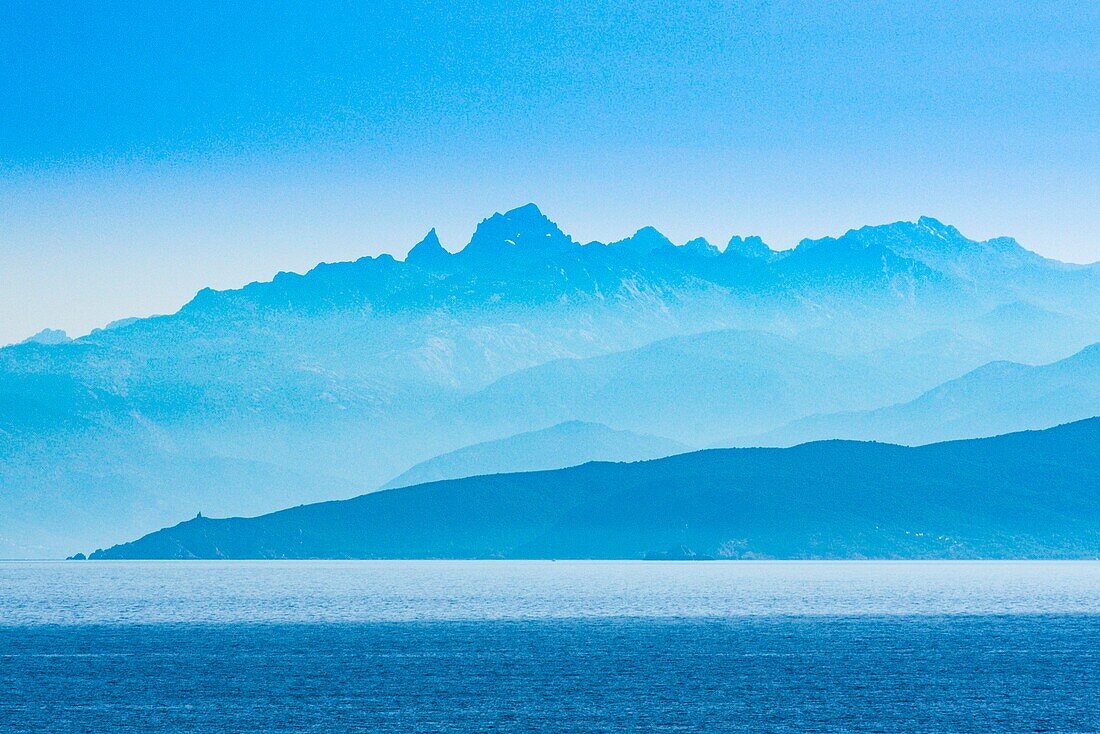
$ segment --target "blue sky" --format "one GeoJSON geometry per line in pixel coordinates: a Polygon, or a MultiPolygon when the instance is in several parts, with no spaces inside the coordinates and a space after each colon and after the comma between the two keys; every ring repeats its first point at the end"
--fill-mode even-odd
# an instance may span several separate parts
{"type": "Polygon", "coordinates": [[[976,237],[1010,234],[1042,253],[1074,261],[1100,260],[1100,11],[1094,3],[824,3],[808,2],[454,3],[371,6],[365,3],[168,4],[153,11],[147,3],[82,4],[13,2],[0,8],[0,343],[23,337],[48,325],[81,333],[114,318],[174,310],[201,286],[233,287],[274,273],[384,251],[402,253],[433,224],[452,249],[464,243],[480,217],[533,200],[578,239],[613,239],[651,223],[679,242],[700,234],[722,243],[732,234],[760,234],[775,247],[861,225],[933,215],[976,237]]]}

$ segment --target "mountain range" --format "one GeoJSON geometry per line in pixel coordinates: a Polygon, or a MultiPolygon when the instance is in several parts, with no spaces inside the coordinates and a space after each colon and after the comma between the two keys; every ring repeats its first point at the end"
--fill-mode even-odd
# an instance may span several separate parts
{"type": "MultiPolygon", "coordinates": [[[[431,230],[401,261],[387,255],[318,266],[304,274],[286,273],[227,292],[204,289],[172,315],[123,320],[75,339],[48,331],[0,350],[0,556],[55,556],[74,546],[102,546],[199,511],[215,515],[253,515],[300,503],[348,497],[385,483],[422,462],[474,445],[581,420],[691,446],[741,445],[778,431],[775,441],[787,441],[801,420],[817,415],[872,411],[907,403],[959,377],[1001,360],[1033,365],[1064,359],[1100,340],[1100,267],[1048,261],[1007,238],[976,242],[932,218],[875,226],[773,252],[757,237],[733,237],[722,250],[699,238],[679,246],[651,227],[611,244],[578,243],[531,204],[483,220],[466,246],[451,253],[431,230]]],[[[1022,426],[1008,407],[973,430],[1000,432],[1022,426]]],[[[623,455],[587,453],[562,446],[562,457],[619,458],[623,455]]],[[[1049,418],[1083,418],[1077,403],[1049,418]]],[[[866,438],[891,435],[873,424],[866,438]]],[[[522,464],[493,464],[492,470],[524,468],[522,464]]]]}
{"type": "Polygon", "coordinates": [[[874,439],[914,445],[973,436],[990,436],[1011,431],[1041,428],[1100,414],[1100,344],[1095,344],[1070,357],[1050,364],[1033,366],[1010,362],[993,362],[947,382],[911,401],[874,410],[811,416],[759,437],[767,445],[789,445],[824,438],[874,439]]]}
{"type": "Polygon", "coordinates": [[[665,438],[626,431],[616,431],[602,424],[579,421],[568,421],[545,429],[518,434],[507,438],[483,442],[458,449],[417,464],[385,484],[382,488],[393,488],[442,480],[490,474],[563,468],[599,460],[625,462],[662,457],[690,451],[688,446],[665,438]]]}
{"type": "Polygon", "coordinates": [[[302,506],[254,518],[211,519],[200,517],[91,555],[93,559],[525,558],[673,559],[806,558],[856,559],[867,558],[1099,558],[1100,545],[1100,418],[1044,430],[911,448],[877,443],[826,441],[784,449],[732,449],[703,451],[637,463],[594,463],[552,471],[481,476],[377,492],[349,500],[302,506]]]}

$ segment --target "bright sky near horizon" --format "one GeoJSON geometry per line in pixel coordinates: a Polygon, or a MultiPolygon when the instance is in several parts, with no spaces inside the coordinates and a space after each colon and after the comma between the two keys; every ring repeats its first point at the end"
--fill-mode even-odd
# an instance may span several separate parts
{"type": "Polygon", "coordinates": [[[1100,261],[1100,7],[1097,3],[593,2],[363,3],[38,3],[14,1],[0,6],[0,345],[52,326],[78,335],[118,317],[173,311],[202,286],[234,287],[284,271],[381,252],[402,253],[434,225],[449,248],[460,247],[483,217],[532,200],[577,240],[613,240],[651,223],[679,243],[699,234],[721,244],[732,234],[761,234],[774,248],[868,224],[932,215],[976,238],[1010,235],[1043,254],[1074,262],[1100,261]]]}

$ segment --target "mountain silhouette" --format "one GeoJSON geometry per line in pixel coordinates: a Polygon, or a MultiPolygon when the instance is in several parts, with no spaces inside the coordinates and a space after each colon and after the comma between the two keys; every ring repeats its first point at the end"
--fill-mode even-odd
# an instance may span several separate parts
{"type": "Polygon", "coordinates": [[[909,448],[885,444],[829,441],[782,449],[712,450],[629,464],[595,463],[552,471],[482,476],[377,492],[346,501],[303,506],[255,518],[195,519],[91,555],[93,559],[181,558],[663,558],[1098,558],[1100,547],[1100,417],[1043,431],[909,448]]]}
{"type": "Polygon", "coordinates": [[[329,264],[224,291],[204,289],[175,313],[133,320],[59,344],[27,343],[0,348],[0,556],[56,555],[73,543],[90,546],[168,522],[195,508],[213,514],[259,514],[290,504],[331,499],[380,485],[419,462],[475,444],[577,419],[696,445],[728,444],[819,413],[870,410],[911,400],[933,387],[992,361],[1044,362],[1062,358],[1100,339],[1100,268],[1047,261],[1007,239],[973,240],[931,219],[866,227],[775,253],[757,238],[733,238],[720,256],[699,241],[681,246],[648,228],[629,238],[635,246],[578,243],[532,204],[486,217],[465,246],[445,248],[433,230],[401,260],[388,254],[329,264]]]}
{"type": "Polygon", "coordinates": [[[909,402],[868,411],[812,416],[760,437],[761,442],[771,445],[788,445],[825,437],[888,441],[912,445],[973,436],[990,436],[1013,431],[1038,428],[1100,415],[1100,344],[1095,344],[1068,358],[1047,365],[1033,366],[1010,362],[993,362],[937,387],[909,402]]]}

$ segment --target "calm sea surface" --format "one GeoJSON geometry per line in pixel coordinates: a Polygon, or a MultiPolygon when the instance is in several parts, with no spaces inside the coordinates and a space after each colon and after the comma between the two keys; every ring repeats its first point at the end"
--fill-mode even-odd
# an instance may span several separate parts
{"type": "Polygon", "coordinates": [[[623,731],[1100,732],[1100,563],[834,563],[428,562],[82,563],[0,562],[0,732],[342,732],[623,731]]]}

